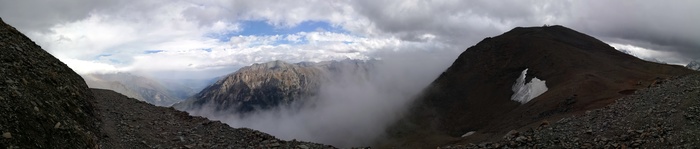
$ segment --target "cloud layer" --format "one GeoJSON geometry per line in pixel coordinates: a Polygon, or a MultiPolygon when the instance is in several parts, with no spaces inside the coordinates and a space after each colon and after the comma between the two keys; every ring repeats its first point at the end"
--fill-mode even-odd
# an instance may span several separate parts
{"type": "Polygon", "coordinates": [[[395,51],[408,46],[462,50],[486,37],[497,35],[517,26],[540,26],[544,24],[562,24],[615,44],[632,46],[651,51],[645,53],[664,61],[681,64],[700,57],[700,29],[700,11],[693,6],[700,6],[698,1],[686,0],[669,2],[647,1],[622,2],[598,1],[496,1],[480,0],[476,1],[370,0],[347,1],[343,0],[319,1],[315,0],[295,1],[282,1],[262,0],[254,1],[218,0],[196,1],[181,0],[173,1],[158,0],[150,1],[94,1],[76,0],[50,1],[26,0],[26,1],[0,1],[0,17],[27,34],[45,49],[65,62],[78,72],[133,71],[153,72],[158,71],[195,72],[230,72],[242,66],[271,60],[300,61],[315,61],[350,58],[355,59],[366,59],[376,52],[387,50],[395,51]],[[249,21],[263,21],[279,31],[300,26],[309,21],[322,22],[341,30],[331,31],[322,30],[269,35],[239,35],[251,29],[247,26],[249,21]],[[654,53],[667,53],[660,56],[654,53]]]}
{"type": "MultiPolygon", "coordinates": [[[[248,113],[244,116],[233,114],[228,111],[217,112],[212,108],[206,107],[188,112],[214,119],[220,120],[234,127],[244,127],[262,131],[287,140],[293,139],[323,143],[345,148],[372,145],[384,137],[387,127],[401,117],[407,107],[419,93],[451,64],[447,59],[456,59],[458,52],[437,52],[411,49],[397,52],[383,52],[378,54],[383,60],[370,62],[367,71],[354,72],[361,74],[344,74],[328,76],[334,80],[323,83],[316,97],[296,101],[302,101],[304,106],[282,106],[269,110],[248,113]],[[366,77],[358,77],[358,75],[366,75],[366,77]]],[[[356,67],[339,67],[338,69],[354,69],[356,67]]],[[[353,73],[351,70],[345,72],[353,73]]]]}
{"type": "Polygon", "coordinates": [[[0,17],[26,34],[38,44],[79,73],[105,73],[126,71],[150,75],[154,78],[175,79],[197,79],[214,77],[230,73],[243,66],[275,60],[283,60],[289,62],[379,58],[384,60],[376,81],[329,84],[320,95],[327,100],[320,108],[306,109],[296,114],[280,109],[271,112],[259,113],[254,120],[222,116],[218,117],[235,127],[249,127],[267,132],[284,139],[300,139],[346,146],[371,144],[411,98],[440,73],[465,49],[484,38],[498,35],[518,26],[541,26],[545,24],[560,24],[593,36],[609,43],[614,47],[645,59],[655,59],[675,64],[684,64],[694,59],[700,59],[700,8],[700,1],[690,0],[664,1],[616,1],[598,0],[584,1],[562,0],[473,0],[469,1],[457,0],[430,1],[426,0],[301,0],[289,1],[267,0],[159,0],[138,1],[124,0],[97,1],[89,0],[22,0],[18,1],[0,0],[0,17]],[[315,27],[309,22],[319,22],[315,27]]]}

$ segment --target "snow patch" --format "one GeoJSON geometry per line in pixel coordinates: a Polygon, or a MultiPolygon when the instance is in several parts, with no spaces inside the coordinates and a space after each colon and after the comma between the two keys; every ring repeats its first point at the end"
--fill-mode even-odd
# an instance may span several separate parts
{"type": "Polygon", "coordinates": [[[461,136],[462,137],[466,137],[474,134],[476,132],[474,131],[470,131],[461,136]]]}
{"type": "Polygon", "coordinates": [[[511,98],[511,100],[517,101],[521,103],[522,104],[524,104],[528,102],[532,99],[542,94],[548,90],[548,89],[544,80],[541,80],[537,78],[532,78],[532,79],[529,83],[525,83],[526,79],[527,69],[523,70],[520,76],[516,81],[517,82],[513,85],[512,89],[514,93],[511,98]]]}
{"type": "Polygon", "coordinates": [[[700,59],[698,60],[696,60],[692,61],[686,65],[686,67],[693,70],[700,71],[700,59]]]}

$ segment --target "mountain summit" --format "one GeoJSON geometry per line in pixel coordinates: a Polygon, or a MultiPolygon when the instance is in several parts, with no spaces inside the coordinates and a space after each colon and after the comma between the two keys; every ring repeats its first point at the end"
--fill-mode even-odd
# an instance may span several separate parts
{"type": "Polygon", "coordinates": [[[523,129],[531,125],[537,125],[541,121],[583,112],[590,109],[603,107],[624,96],[659,82],[666,78],[691,73],[691,71],[680,66],[674,66],[644,61],[635,57],[618,51],[600,40],[568,28],[559,25],[539,27],[518,27],[498,36],[485,39],[463,52],[448,69],[433,82],[417,100],[407,116],[390,130],[400,145],[432,147],[452,141],[466,141],[471,142],[498,139],[512,129],[523,129]]]}
{"type": "Polygon", "coordinates": [[[174,105],[175,108],[183,110],[194,110],[204,108],[213,108],[214,111],[224,111],[242,114],[258,110],[265,110],[279,106],[289,106],[294,102],[303,103],[307,100],[312,100],[319,91],[322,83],[337,80],[333,78],[343,75],[349,75],[361,78],[367,77],[368,63],[363,61],[349,60],[341,61],[326,61],[317,63],[307,62],[297,63],[293,64],[281,61],[273,61],[244,67],[235,72],[228,75],[219,80],[215,83],[207,87],[191,98],[183,102],[174,105]]]}

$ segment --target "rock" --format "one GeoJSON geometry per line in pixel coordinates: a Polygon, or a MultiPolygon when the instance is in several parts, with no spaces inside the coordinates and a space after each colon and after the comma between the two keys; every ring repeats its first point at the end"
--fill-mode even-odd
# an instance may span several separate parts
{"type": "MultiPolygon", "coordinates": [[[[562,118],[559,122],[553,123],[546,129],[532,129],[528,131],[516,133],[512,132],[506,135],[503,140],[497,141],[511,148],[529,147],[536,148],[653,148],[689,148],[700,146],[700,137],[696,134],[700,134],[700,127],[697,127],[700,112],[698,106],[700,106],[700,91],[687,92],[683,89],[692,88],[700,88],[700,74],[694,74],[670,80],[649,89],[641,89],[637,92],[624,97],[605,107],[600,109],[589,110],[588,114],[583,114],[562,118]],[[532,137],[532,142],[523,140],[521,136],[532,137]]],[[[475,145],[456,146],[452,145],[453,148],[489,148],[475,145]]]]}
{"type": "Polygon", "coordinates": [[[519,142],[525,142],[527,139],[527,137],[523,136],[518,136],[515,140],[519,142]]]}
{"type": "Polygon", "coordinates": [[[309,147],[305,145],[298,145],[297,148],[304,149],[309,149],[309,147]]]}
{"type": "Polygon", "coordinates": [[[10,132],[7,132],[3,133],[2,137],[3,135],[3,138],[10,139],[12,138],[12,136],[10,132]]]}
{"type": "Polygon", "coordinates": [[[520,133],[516,130],[512,130],[510,131],[504,136],[503,137],[504,139],[508,139],[518,135],[520,133]]]}
{"type": "Polygon", "coordinates": [[[57,59],[26,36],[11,26],[0,20],[0,62],[1,77],[0,87],[0,113],[4,117],[0,118],[0,129],[4,131],[22,132],[13,136],[9,133],[3,134],[3,138],[12,138],[12,142],[0,141],[2,148],[8,147],[10,143],[15,146],[20,146],[24,148],[92,148],[97,142],[96,129],[94,124],[98,121],[92,111],[93,107],[89,102],[94,98],[82,78],[64,63],[57,59]],[[53,128],[50,124],[59,121],[65,124],[70,124],[73,129],[59,130],[53,128]]]}
{"type": "Polygon", "coordinates": [[[55,129],[60,128],[61,124],[62,123],[58,122],[54,125],[54,128],[57,128],[55,129]]]}
{"type": "Polygon", "coordinates": [[[539,126],[544,127],[549,126],[550,122],[546,120],[543,120],[540,124],[539,126]]]}

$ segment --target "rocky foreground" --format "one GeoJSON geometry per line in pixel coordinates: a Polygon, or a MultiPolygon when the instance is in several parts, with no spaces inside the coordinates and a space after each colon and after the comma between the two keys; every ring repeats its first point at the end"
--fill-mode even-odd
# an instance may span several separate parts
{"type": "Polygon", "coordinates": [[[635,94],[619,99],[614,103],[601,109],[591,110],[574,116],[563,118],[555,122],[544,121],[538,126],[528,130],[522,131],[513,130],[504,136],[503,140],[495,142],[486,142],[471,144],[445,146],[441,148],[625,148],[629,147],[636,148],[695,148],[700,147],[700,101],[700,74],[694,74],[686,76],[674,78],[660,82],[651,88],[638,90],[635,94]]]}
{"type": "Polygon", "coordinates": [[[218,121],[211,121],[205,118],[189,116],[188,114],[171,108],[157,107],[147,103],[130,98],[110,90],[92,89],[95,99],[91,101],[95,107],[96,117],[102,121],[98,124],[100,132],[97,135],[99,139],[98,143],[100,148],[122,148],[126,149],[135,148],[251,148],[297,148],[301,149],[316,148],[335,148],[327,145],[297,141],[295,140],[290,141],[286,141],[278,139],[271,135],[254,130],[245,128],[233,128],[218,121]]]}
{"type": "Polygon", "coordinates": [[[93,98],[89,90],[78,74],[74,72],[67,66],[42,49],[27,37],[13,27],[6,24],[0,18],[0,132],[2,136],[0,140],[0,148],[87,148],[96,146],[94,110],[87,100],[93,98]]]}

